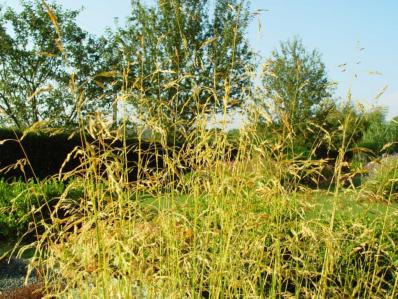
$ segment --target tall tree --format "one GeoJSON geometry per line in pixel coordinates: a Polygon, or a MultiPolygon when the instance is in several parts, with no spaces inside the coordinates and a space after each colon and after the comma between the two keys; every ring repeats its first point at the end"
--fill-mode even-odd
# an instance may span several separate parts
{"type": "Polygon", "coordinates": [[[22,8],[21,12],[17,12],[10,8],[4,8],[0,15],[0,92],[0,122],[4,125],[11,125],[21,129],[27,127],[40,120],[49,120],[49,125],[56,126],[66,126],[76,124],[78,111],[81,107],[83,114],[106,105],[105,101],[95,100],[99,95],[100,90],[91,78],[103,67],[101,63],[100,42],[82,30],[76,23],[77,11],[63,10],[61,6],[56,4],[46,5],[44,1],[35,1],[21,1],[22,8]]]}
{"type": "Polygon", "coordinates": [[[132,0],[132,12],[126,28],[121,28],[116,34],[118,42],[122,45],[123,56],[128,60],[130,66],[129,79],[133,94],[133,100],[145,98],[150,106],[140,112],[161,117],[164,124],[172,130],[182,132],[191,128],[197,115],[210,110],[217,111],[239,107],[244,102],[251,85],[247,72],[253,68],[253,55],[244,36],[250,19],[247,3],[243,0],[217,0],[213,11],[208,0],[157,0],[155,6],[146,6],[138,0],[132,0]]]}
{"type": "Polygon", "coordinates": [[[287,122],[297,139],[307,143],[314,134],[307,128],[313,124],[322,126],[329,111],[335,106],[331,98],[331,82],[329,81],[325,67],[321,59],[321,55],[316,50],[308,51],[305,48],[301,40],[294,38],[295,39],[280,43],[280,49],[273,51],[271,58],[266,61],[265,67],[262,76],[262,80],[265,91],[265,101],[269,104],[271,103],[275,108],[277,121],[283,120],[287,122]]]}

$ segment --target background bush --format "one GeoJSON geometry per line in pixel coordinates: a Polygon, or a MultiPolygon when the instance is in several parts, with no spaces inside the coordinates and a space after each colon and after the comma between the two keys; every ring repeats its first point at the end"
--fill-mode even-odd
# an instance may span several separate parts
{"type": "Polygon", "coordinates": [[[398,156],[394,155],[381,160],[380,164],[376,164],[372,165],[369,171],[369,176],[364,183],[362,192],[369,198],[378,200],[391,201],[398,202],[398,156]]]}
{"type": "Polygon", "coordinates": [[[30,212],[34,209],[38,209],[44,205],[51,204],[51,200],[53,200],[60,196],[65,191],[65,185],[61,182],[54,180],[47,180],[38,184],[31,180],[27,183],[20,181],[15,181],[11,183],[8,183],[3,180],[0,180],[0,240],[5,240],[16,239],[20,237],[28,231],[30,222],[32,225],[35,220],[41,220],[42,216],[30,212]]]}

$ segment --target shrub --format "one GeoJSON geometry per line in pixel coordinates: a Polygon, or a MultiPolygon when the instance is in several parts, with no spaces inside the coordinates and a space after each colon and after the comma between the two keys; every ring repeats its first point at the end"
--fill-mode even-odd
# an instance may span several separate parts
{"type": "Polygon", "coordinates": [[[374,165],[368,166],[368,172],[369,174],[363,185],[362,191],[363,195],[369,198],[378,200],[389,201],[398,201],[398,155],[394,155],[388,157],[381,160],[379,164],[371,163],[374,165]]]}
{"type": "Polygon", "coordinates": [[[372,150],[376,155],[380,155],[383,153],[393,153],[398,151],[398,146],[396,142],[398,135],[398,125],[396,119],[389,121],[385,121],[385,119],[380,119],[382,120],[372,122],[367,130],[365,131],[361,141],[360,140],[359,146],[372,150]]]}
{"type": "Polygon", "coordinates": [[[45,209],[39,207],[49,207],[54,204],[54,200],[64,192],[65,186],[63,183],[53,180],[44,181],[38,184],[37,184],[31,180],[26,183],[19,181],[8,183],[3,180],[0,180],[0,239],[6,239],[6,240],[18,238],[25,234],[29,229],[29,224],[33,224],[33,222],[41,220],[45,209]],[[40,209],[41,215],[31,212],[35,209],[40,209]]]}

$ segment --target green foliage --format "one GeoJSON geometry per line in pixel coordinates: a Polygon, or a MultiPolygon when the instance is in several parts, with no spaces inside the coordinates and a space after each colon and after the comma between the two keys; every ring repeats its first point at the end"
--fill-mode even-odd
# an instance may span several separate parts
{"type": "Polygon", "coordinates": [[[367,130],[363,134],[362,138],[359,143],[359,146],[366,148],[372,151],[375,156],[380,156],[384,153],[394,153],[398,151],[398,124],[396,120],[386,121],[385,117],[386,115],[386,111],[380,110],[376,110],[374,113],[374,117],[369,118],[368,122],[369,124],[367,130]]]}
{"type": "Polygon", "coordinates": [[[248,72],[253,69],[253,54],[249,48],[245,35],[250,19],[246,0],[219,0],[215,2],[213,12],[209,0],[188,0],[156,1],[154,6],[145,6],[140,0],[132,1],[132,13],[126,28],[120,28],[113,38],[119,49],[119,72],[128,65],[128,71],[130,99],[135,105],[140,114],[162,119],[163,126],[172,132],[182,135],[191,129],[197,116],[206,112],[228,110],[239,106],[246,100],[251,88],[248,72]],[[141,99],[146,99],[149,103],[143,108],[141,99]]]}
{"type": "Polygon", "coordinates": [[[380,164],[375,164],[370,167],[369,172],[369,176],[364,183],[362,187],[362,192],[365,197],[369,199],[376,200],[391,202],[398,202],[398,158],[395,154],[394,156],[387,157],[381,160],[380,164]]]}
{"type": "Polygon", "coordinates": [[[16,240],[23,235],[28,232],[28,230],[38,224],[38,222],[42,220],[42,215],[36,213],[37,211],[47,204],[53,199],[60,196],[64,192],[65,188],[64,184],[54,180],[43,181],[39,184],[32,181],[27,182],[15,181],[10,184],[0,179],[0,240],[16,240]]]}
{"type": "MultiPolygon", "coordinates": [[[[263,80],[268,89],[263,104],[270,110],[268,122],[260,123],[263,135],[257,135],[257,117],[242,130],[225,133],[225,124],[210,123],[208,111],[227,111],[242,104],[247,97],[245,71],[252,61],[243,35],[249,16],[244,2],[221,0],[214,2],[215,11],[210,13],[210,0],[158,0],[153,7],[144,6],[139,0],[133,2],[133,13],[127,27],[98,41],[105,48],[98,61],[102,71],[83,84],[77,84],[77,94],[90,100],[90,86],[99,85],[108,104],[116,94],[136,106],[137,118],[145,124],[137,129],[138,145],[129,147],[125,125],[113,128],[99,115],[86,126],[79,118],[80,137],[88,132],[92,140],[81,144],[79,151],[82,167],[68,174],[68,185],[55,181],[0,183],[0,238],[18,237],[30,229],[39,231],[39,240],[30,246],[36,253],[29,266],[40,270],[47,297],[91,298],[95,297],[202,298],[396,298],[398,284],[397,253],[396,248],[398,227],[396,211],[389,206],[379,210],[363,206],[356,191],[339,189],[346,150],[362,136],[377,114],[367,114],[350,103],[340,106],[330,101],[330,90],[324,67],[317,52],[307,53],[299,40],[282,44],[281,53],[275,52],[263,80]],[[303,188],[302,181],[320,176],[324,162],[310,159],[321,141],[337,153],[336,164],[326,169],[337,183],[334,194],[303,188]],[[182,134],[190,130],[182,147],[168,144],[167,129],[182,134]],[[127,181],[132,169],[137,170],[134,184],[127,181]],[[198,118],[204,120],[202,124],[194,123],[198,118]],[[145,143],[142,138],[157,142],[145,143]]],[[[387,200],[395,199],[395,172],[398,161],[393,166],[380,171],[389,178],[369,179],[369,193],[378,194],[387,200]],[[383,192],[373,188],[386,185],[383,192]]],[[[65,61],[69,60],[66,40],[63,50],[58,42],[53,49],[65,61]]],[[[48,149],[46,159],[39,155],[35,160],[43,164],[55,162],[48,149]]],[[[35,135],[27,135],[23,140],[33,143],[45,140],[35,135]]],[[[11,42],[12,38],[0,25],[0,33],[11,42]]],[[[10,150],[0,154],[1,158],[15,151],[10,150]]],[[[43,150],[47,148],[46,142],[39,142],[43,150]]],[[[69,97],[77,96],[73,89],[69,97]]]]}
{"type": "Polygon", "coordinates": [[[47,6],[42,1],[34,0],[32,1],[21,1],[22,11],[17,12],[8,6],[0,12],[0,124],[13,126],[22,129],[42,120],[47,120],[50,126],[70,126],[76,124],[79,111],[83,114],[107,105],[106,101],[94,100],[98,96],[100,90],[90,78],[103,68],[99,53],[101,46],[97,40],[79,27],[76,22],[78,11],[65,10],[59,5],[54,3],[47,6]]]}
{"type": "Polygon", "coordinates": [[[328,148],[333,151],[337,150],[343,146],[351,145],[348,147],[350,148],[357,145],[356,144],[361,138],[367,126],[366,120],[367,118],[367,113],[362,110],[361,107],[356,106],[350,101],[333,105],[325,119],[323,126],[329,133],[327,145],[328,148]]]}
{"type": "Polygon", "coordinates": [[[240,130],[238,129],[232,129],[227,132],[227,140],[232,144],[236,146],[240,145],[239,144],[239,141],[241,137],[240,130]]]}
{"type": "Polygon", "coordinates": [[[305,48],[301,40],[296,38],[281,43],[279,50],[274,50],[271,58],[267,60],[262,75],[262,80],[265,92],[264,98],[260,99],[260,104],[265,106],[278,124],[283,124],[295,135],[298,142],[312,143],[314,134],[313,129],[318,130],[317,126],[322,126],[327,115],[334,105],[331,99],[331,83],[328,78],[325,67],[321,59],[321,55],[315,50],[309,52],[305,48]]]}

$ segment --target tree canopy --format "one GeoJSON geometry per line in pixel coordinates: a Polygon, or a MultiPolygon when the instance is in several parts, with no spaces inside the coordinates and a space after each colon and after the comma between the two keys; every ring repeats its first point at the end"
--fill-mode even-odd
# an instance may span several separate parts
{"type": "Polygon", "coordinates": [[[115,35],[115,40],[121,47],[120,57],[124,58],[125,64],[130,66],[128,75],[132,101],[136,103],[136,108],[141,109],[137,99],[147,99],[150,107],[140,112],[161,118],[164,124],[172,130],[182,132],[189,130],[198,114],[212,110],[214,111],[229,110],[240,106],[245,100],[250,90],[251,82],[248,74],[253,68],[253,54],[249,47],[245,34],[250,18],[247,1],[241,0],[216,0],[213,8],[208,0],[157,0],[154,6],[147,6],[138,0],[132,0],[132,12],[126,27],[119,29],[115,35]]]}
{"type": "Polygon", "coordinates": [[[100,91],[91,78],[104,66],[101,62],[101,54],[97,39],[81,29],[76,22],[78,11],[63,10],[60,5],[54,4],[48,5],[40,1],[21,1],[22,9],[19,13],[9,7],[3,8],[0,14],[0,122],[4,125],[10,125],[22,129],[30,126],[34,123],[43,120],[49,120],[49,126],[69,126],[77,122],[78,108],[84,113],[106,106],[105,102],[96,100],[100,91]]]}
{"type": "Polygon", "coordinates": [[[284,121],[288,123],[294,134],[300,139],[308,137],[311,133],[308,129],[308,125],[312,124],[317,125],[323,124],[330,109],[334,107],[334,103],[331,99],[332,94],[331,83],[328,78],[325,66],[321,59],[321,55],[316,50],[308,51],[304,46],[300,39],[296,38],[280,43],[280,49],[274,50],[271,56],[266,62],[264,70],[262,74],[262,82],[265,90],[264,101],[267,108],[273,106],[273,112],[274,116],[278,122],[284,121]]]}

